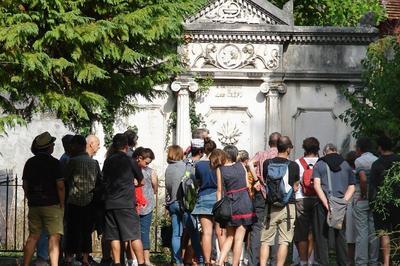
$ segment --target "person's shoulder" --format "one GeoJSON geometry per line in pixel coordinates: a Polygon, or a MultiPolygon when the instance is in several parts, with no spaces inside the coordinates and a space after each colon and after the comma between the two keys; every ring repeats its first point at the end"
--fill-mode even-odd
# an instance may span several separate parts
{"type": "Polygon", "coordinates": [[[295,159],[295,161],[291,160],[287,160],[289,161],[289,166],[293,169],[299,170],[300,169],[299,165],[296,161],[295,159]]]}
{"type": "Polygon", "coordinates": [[[372,167],[379,167],[384,165],[385,159],[384,157],[380,156],[379,158],[372,163],[372,167]]]}
{"type": "Polygon", "coordinates": [[[55,165],[59,165],[60,163],[60,161],[56,158],[51,155],[47,157],[47,160],[53,164],[55,165]]]}
{"type": "Polygon", "coordinates": [[[317,162],[315,164],[313,169],[316,169],[314,168],[318,169],[324,167],[326,167],[326,163],[322,160],[317,160],[317,162]]]}
{"type": "Polygon", "coordinates": [[[210,161],[206,160],[202,160],[198,161],[195,165],[195,168],[205,168],[210,165],[210,161]]]}
{"type": "Polygon", "coordinates": [[[346,171],[353,171],[353,169],[347,161],[343,161],[341,164],[341,168],[346,171]]]}

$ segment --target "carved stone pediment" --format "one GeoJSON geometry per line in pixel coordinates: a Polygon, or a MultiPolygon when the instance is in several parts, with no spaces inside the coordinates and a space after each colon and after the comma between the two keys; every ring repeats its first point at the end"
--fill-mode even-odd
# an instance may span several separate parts
{"type": "MultiPolygon", "coordinates": [[[[254,1],[250,0],[216,0],[209,3],[209,4],[194,16],[190,18],[186,21],[187,24],[194,23],[201,23],[208,22],[224,24],[242,23],[247,24],[263,24],[276,25],[280,24],[284,25],[287,24],[276,15],[275,15],[270,11],[265,9],[254,1]]],[[[265,3],[271,5],[269,7],[281,11],[270,3],[265,3]]]]}
{"type": "Polygon", "coordinates": [[[235,70],[244,69],[264,71],[268,70],[272,71],[278,69],[281,63],[281,50],[279,45],[273,44],[243,44],[227,43],[190,43],[181,50],[182,59],[189,69],[193,70],[208,69],[235,70]]]}

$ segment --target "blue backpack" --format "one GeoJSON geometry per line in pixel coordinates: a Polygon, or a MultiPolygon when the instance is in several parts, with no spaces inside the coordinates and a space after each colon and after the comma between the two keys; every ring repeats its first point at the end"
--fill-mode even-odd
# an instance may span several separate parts
{"type": "Polygon", "coordinates": [[[290,162],[284,163],[275,163],[270,161],[268,165],[268,175],[266,179],[266,186],[267,196],[266,200],[268,204],[277,207],[283,207],[287,205],[293,192],[293,188],[289,185],[288,181],[288,177],[289,173],[288,168],[290,162]]]}

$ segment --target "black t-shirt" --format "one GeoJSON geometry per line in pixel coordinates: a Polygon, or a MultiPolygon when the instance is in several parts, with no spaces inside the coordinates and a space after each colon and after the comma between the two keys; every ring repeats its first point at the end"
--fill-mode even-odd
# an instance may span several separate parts
{"type": "Polygon", "coordinates": [[[389,155],[383,155],[381,156],[372,164],[370,174],[369,196],[370,201],[371,200],[375,199],[375,198],[380,186],[382,185],[385,177],[386,171],[386,170],[390,169],[395,162],[400,161],[400,156],[396,154],[393,154],[389,155]]]}
{"type": "Polygon", "coordinates": [[[49,154],[45,153],[39,153],[28,160],[24,167],[22,179],[27,183],[27,187],[26,196],[28,200],[28,206],[34,207],[41,206],[47,206],[56,205],[60,203],[57,191],[57,181],[62,180],[62,171],[60,162],[49,154]]]}
{"type": "MultiPolygon", "coordinates": [[[[267,180],[268,172],[268,166],[270,162],[275,163],[288,163],[289,161],[288,169],[289,173],[288,180],[289,185],[294,186],[294,183],[300,180],[300,171],[299,167],[297,163],[284,158],[279,157],[275,157],[275,158],[264,161],[263,166],[263,174],[264,180],[267,180]]],[[[293,192],[289,201],[289,203],[295,203],[295,192],[293,192]]]]}
{"type": "Polygon", "coordinates": [[[105,209],[114,209],[135,208],[136,201],[134,185],[134,177],[139,182],[144,178],[141,170],[136,161],[132,160],[125,152],[117,152],[105,160],[103,168],[103,176],[106,187],[105,204],[105,209]]]}

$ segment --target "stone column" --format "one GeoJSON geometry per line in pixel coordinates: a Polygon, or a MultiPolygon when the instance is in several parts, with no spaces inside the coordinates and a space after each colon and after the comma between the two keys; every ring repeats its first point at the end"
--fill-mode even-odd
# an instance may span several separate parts
{"type": "Polygon", "coordinates": [[[189,112],[189,93],[198,91],[198,83],[191,79],[192,80],[178,80],[173,82],[171,86],[172,91],[177,92],[177,127],[176,131],[177,137],[176,135],[177,144],[181,146],[184,150],[190,143],[191,137],[191,128],[189,112]]]}
{"type": "Polygon", "coordinates": [[[267,148],[267,146],[269,135],[274,132],[281,132],[282,127],[281,126],[281,96],[286,93],[286,85],[281,82],[270,82],[265,82],[261,85],[260,90],[265,95],[266,99],[265,127],[265,144],[267,148]]]}

